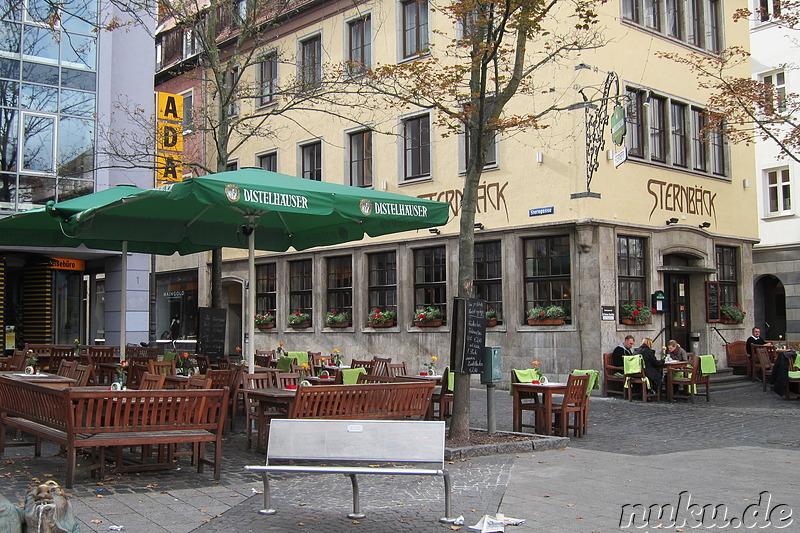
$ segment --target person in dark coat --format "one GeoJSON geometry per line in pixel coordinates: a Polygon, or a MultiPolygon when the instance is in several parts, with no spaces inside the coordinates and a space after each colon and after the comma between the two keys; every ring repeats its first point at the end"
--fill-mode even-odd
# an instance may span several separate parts
{"type": "Polygon", "coordinates": [[[649,381],[649,388],[651,392],[659,391],[663,380],[663,364],[656,355],[653,347],[653,341],[649,338],[644,338],[641,345],[634,352],[642,355],[644,363],[644,372],[649,381]]]}
{"type": "Polygon", "coordinates": [[[687,361],[688,357],[687,352],[682,348],[678,342],[674,340],[669,340],[666,346],[670,356],[672,360],[677,361],[687,361]]]}
{"type": "Polygon", "coordinates": [[[622,343],[615,348],[612,353],[612,365],[615,366],[620,367],[624,366],[623,360],[623,356],[628,355],[633,355],[633,351],[632,351],[635,340],[632,335],[627,335],[622,343]]]}

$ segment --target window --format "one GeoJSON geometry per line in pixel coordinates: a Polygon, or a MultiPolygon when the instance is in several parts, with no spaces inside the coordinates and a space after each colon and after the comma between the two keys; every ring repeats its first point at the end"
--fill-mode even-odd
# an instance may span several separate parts
{"type": "Polygon", "coordinates": [[[307,313],[313,315],[312,272],[312,262],[309,258],[305,260],[295,261],[289,261],[290,291],[289,296],[290,314],[299,313],[307,313]]]}
{"type": "Polygon", "coordinates": [[[239,81],[238,67],[233,67],[226,77],[226,86],[223,93],[228,99],[226,111],[228,117],[237,117],[239,113],[238,91],[237,89],[239,81]]]}
{"type": "Polygon", "coordinates": [[[276,267],[276,263],[269,263],[256,266],[256,309],[258,314],[263,314],[270,312],[275,315],[277,307],[276,302],[277,286],[276,267]]]}
{"type": "Polygon", "coordinates": [[[720,49],[722,40],[720,32],[721,15],[720,10],[721,0],[622,0],[622,19],[630,24],[639,25],[651,32],[659,33],[669,38],[686,42],[713,52],[720,49]]]}
{"type": "Polygon", "coordinates": [[[761,22],[767,22],[772,18],[780,18],[781,14],[781,4],[780,0],[759,0],[757,13],[758,17],[761,22]]]}
{"type": "Polygon", "coordinates": [[[161,70],[163,63],[163,45],[161,40],[157,40],[155,46],[155,67],[156,71],[161,70]]]}
{"type": "Polygon", "coordinates": [[[373,184],[372,161],[372,133],[369,129],[349,134],[350,158],[350,177],[351,185],[361,187],[371,187],[373,184]]]}
{"type": "Polygon", "coordinates": [[[644,157],[643,144],[643,139],[644,133],[642,115],[644,99],[645,95],[643,91],[634,89],[627,89],[627,97],[626,127],[627,131],[626,142],[629,155],[639,157],[644,157]]]}
{"type": "Polygon", "coordinates": [[[428,8],[427,1],[423,0],[407,0],[402,3],[403,43],[403,58],[406,58],[422,54],[427,50],[428,44],[428,8]]]}
{"type": "Polygon", "coordinates": [[[526,310],[541,306],[558,305],[564,308],[566,314],[565,322],[571,322],[571,282],[570,259],[570,245],[568,236],[550,236],[526,239],[523,242],[524,250],[524,297],[526,310]]]}
{"type": "Polygon", "coordinates": [[[414,298],[415,310],[424,307],[430,306],[440,310],[446,322],[447,300],[446,286],[447,276],[447,257],[445,245],[435,247],[419,249],[414,251],[414,298]]]}
{"type": "Polygon", "coordinates": [[[665,128],[665,99],[654,96],[650,98],[650,115],[649,119],[650,123],[650,141],[651,159],[655,161],[664,162],[665,158],[666,133],[665,128]]]}
{"type": "Polygon", "coordinates": [[[724,176],[726,172],[725,159],[725,148],[722,133],[716,129],[709,133],[712,168],[712,173],[717,175],[724,176]]]}
{"type": "Polygon", "coordinates": [[[182,59],[183,49],[183,33],[180,28],[176,28],[164,34],[162,38],[163,50],[164,55],[163,60],[163,65],[169,65],[182,59]]]}
{"type": "Polygon", "coordinates": [[[349,68],[351,75],[359,74],[371,66],[371,18],[368,16],[352,21],[348,24],[349,52],[348,58],[350,62],[349,68]]]}
{"type": "Polygon", "coordinates": [[[672,161],[674,165],[682,167],[687,167],[687,140],[688,138],[686,126],[686,105],[673,102],[670,108],[671,133],[672,137],[671,143],[672,151],[672,161]]]}
{"type": "Polygon", "coordinates": [[[707,119],[703,111],[697,108],[692,108],[692,135],[693,157],[693,169],[701,171],[707,171],[707,142],[704,131],[707,119]]]}
{"type": "Polygon", "coordinates": [[[236,161],[231,161],[226,164],[226,171],[234,171],[238,170],[238,162],[236,161]]]}
{"type": "Polygon", "coordinates": [[[791,186],[789,168],[781,168],[783,169],[770,170],[766,172],[767,180],[767,210],[768,214],[783,214],[791,211],[791,186]]]}
{"type": "Polygon", "coordinates": [[[781,71],[773,74],[763,76],[762,80],[765,86],[765,111],[768,113],[774,113],[776,108],[778,112],[786,112],[786,92],[785,73],[781,71]]]}
{"type": "Polygon", "coordinates": [[[269,152],[271,153],[263,154],[258,156],[258,166],[262,169],[274,172],[277,172],[277,152],[269,152]]]}
{"type": "Polygon", "coordinates": [[[348,313],[352,319],[353,280],[352,271],[352,260],[351,256],[343,256],[339,257],[332,257],[327,259],[327,311],[336,311],[340,313],[348,313]]]}
{"type": "Polygon", "coordinates": [[[322,164],[321,159],[322,155],[321,151],[322,147],[321,142],[314,142],[301,147],[301,158],[302,162],[301,177],[307,179],[321,181],[322,179],[322,164]]]}
{"type": "Polygon", "coordinates": [[[52,173],[55,169],[55,133],[56,117],[52,115],[44,115],[28,113],[22,113],[22,170],[44,173],[52,173]]]}
{"type": "Polygon", "coordinates": [[[183,35],[183,59],[188,58],[194,55],[198,52],[198,46],[197,37],[193,29],[186,29],[183,35]]]}
{"type": "Polygon", "coordinates": [[[322,74],[321,51],[321,37],[317,35],[301,42],[301,85],[303,90],[310,91],[317,89],[321,84],[322,74]]]}
{"type": "Polygon", "coordinates": [[[498,322],[503,321],[502,276],[502,258],[500,241],[490,241],[492,242],[475,243],[474,258],[474,283],[476,298],[486,300],[488,309],[494,309],[497,313],[498,322]]]}
{"type": "Polygon", "coordinates": [[[649,306],[646,295],[645,246],[645,239],[637,237],[619,236],[617,241],[619,306],[641,302],[649,306]]]}
{"type": "Polygon", "coordinates": [[[193,128],[193,95],[192,91],[190,91],[182,94],[183,98],[183,129],[185,133],[191,132],[193,128]]]}
{"type": "Polygon", "coordinates": [[[388,310],[397,312],[397,272],[396,251],[368,254],[368,266],[369,270],[368,287],[368,293],[369,313],[378,308],[382,311],[388,310]]]}
{"type": "MultiPolygon", "coordinates": [[[[493,133],[488,152],[487,153],[484,168],[493,168],[497,166],[497,149],[496,134],[493,133]]],[[[470,154],[470,142],[469,131],[465,127],[463,136],[464,142],[464,154],[465,158],[463,166],[465,170],[469,162],[470,154]]]]}
{"type": "Polygon", "coordinates": [[[732,305],[739,302],[738,296],[737,279],[737,249],[732,247],[716,246],[717,276],[717,280],[720,284],[721,299],[720,305],[732,305]]]}
{"type": "Polygon", "coordinates": [[[258,66],[258,81],[259,87],[258,106],[264,106],[275,101],[278,81],[277,74],[278,61],[277,54],[273,52],[263,57],[258,66]]]}
{"type": "Polygon", "coordinates": [[[430,174],[430,132],[429,117],[427,114],[407,119],[404,122],[404,178],[407,180],[425,177],[430,174]]]}

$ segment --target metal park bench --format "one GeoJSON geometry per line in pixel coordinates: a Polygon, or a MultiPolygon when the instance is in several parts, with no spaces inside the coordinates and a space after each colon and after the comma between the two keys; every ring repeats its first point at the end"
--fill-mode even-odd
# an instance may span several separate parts
{"type": "Polygon", "coordinates": [[[245,466],[246,470],[261,472],[264,486],[264,508],[258,513],[270,515],[277,512],[270,504],[269,472],[290,472],[320,474],[340,473],[349,476],[353,487],[353,512],[347,515],[351,520],[366,516],[361,512],[357,478],[357,474],[412,475],[435,475],[444,477],[445,515],[439,522],[451,523],[450,500],[450,477],[444,465],[445,423],[440,421],[288,419],[274,419],[271,424],[265,465],[245,466]]]}

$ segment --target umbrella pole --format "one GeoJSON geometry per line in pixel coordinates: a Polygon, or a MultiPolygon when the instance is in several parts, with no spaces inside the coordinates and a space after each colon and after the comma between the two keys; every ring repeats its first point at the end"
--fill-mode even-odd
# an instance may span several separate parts
{"type": "Polygon", "coordinates": [[[247,314],[245,314],[247,336],[246,349],[246,354],[249,372],[251,374],[255,373],[254,365],[255,345],[255,328],[254,319],[256,303],[255,288],[255,245],[254,241],[255,239],[253,223],[253,218],[251,215],[250,220],[250,233],[248,236],[248,261],[247,304],[247,314]]]}
{"type": "Polygon", "coordinates": [[[126,330],[127,326],[126,321],[126,308],[127,286],[127,257],[128,241],[122,241],[121,270],[120,311],[120,354],[121,360],[125,360],[126,338],[126,330]]]}

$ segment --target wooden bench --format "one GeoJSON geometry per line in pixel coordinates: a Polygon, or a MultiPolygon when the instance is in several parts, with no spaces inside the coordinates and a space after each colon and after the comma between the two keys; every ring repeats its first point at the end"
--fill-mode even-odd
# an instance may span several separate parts
{"type": "Polygon", "coordinates": [[[6,427],[16,428],[35,437],[35,441],[10,444],[14,446],[34,445],[36,457],[41,455],[41,440],[47,440],[65,447],[67,452],[66,487],[71,489],[74,484],[77,450],[81,448],[98,448],[98,461],[91,469],[99,469],[102,477],[105,462],[104,447],[138,446],[187,443],[196,444],[198,472],[202,473],[205,464],[214,465],[214,480],[219,480],[222,452],[222,436],[229,393],[229,389],[185,390],[135,390],[113,391],[95,388],[57,388],[22,382],[0,377],[0,455],[6,448],[6,427]],[[215,444],[213,461],[205,458],[205,442],[215,444]]]}
{"type": "Polygon", "coordinates": [[[436,382],[418,382],[373,383],[352,385],[307,386],[299,386],[288,418],[369,419],[386,418],[390,419],[415,418],[423,419],[429,409],[436,382]]]}
{"type": "Polygon", "coordinates": [[[408,475],[435,475],[444,477],[445,515],[440,521],[451,523],[449,474],[444,467],[444,451],[445,423],[440,421],[301,420],[277,419],[272,421],[265,465],[245,466],[245,470],[261,472],[264,486],[264,508],[258,513],[270,515],[278,512],[271,507],[269,479],[269,472],[328,474],[335,473],[349,475],[353,489],[353,510],[347,518],[356,519],[365,517],[360,508],[357,474],[408,475]]]}

